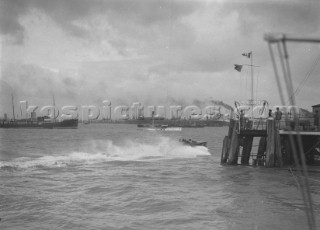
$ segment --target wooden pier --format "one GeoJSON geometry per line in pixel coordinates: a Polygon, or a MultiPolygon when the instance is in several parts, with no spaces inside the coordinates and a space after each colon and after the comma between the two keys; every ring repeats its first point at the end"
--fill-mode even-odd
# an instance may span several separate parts
{"type": "Polygon", "coordinates": [[[262,120],[263,125],[257,127],[251,120],[246,121],[246,125],[240,124],[240,121],[236,119],[232,119],[230,122],[228,134],[223,141],[223,146],[221,156],[221,164],[232,165],[238,165],[240,160],[240,165],[255,165],[269,167],[280,167],[294,164],[293,148],[298,149],[297,143],[302,140],[303,151],[302,156],[307,163],[308,164],[314,164],[320,157],[319,146],[320,148],[320,132],[316,128],[305,130],[302,126],[298,126],[294,129],[292,129],[292,122],[285,122],[288,126],[282,124],[280,129],[280,125],[272,118],[262,120]],[[259,138],[259,144],[257,145],[256,152],[252,153],[254,140],[255,139],[257,143],[257,138],[259,138]]]}

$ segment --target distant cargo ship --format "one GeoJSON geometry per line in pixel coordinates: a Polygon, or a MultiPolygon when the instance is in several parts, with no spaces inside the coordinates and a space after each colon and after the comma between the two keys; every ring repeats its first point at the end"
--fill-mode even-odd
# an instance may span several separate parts
{"type": "Polygon", "coordinates": [[[0,123],[0,128],[37,128],[56,129],[70,129],[70,128],[74,129],[78,128],[78,119],[69,119],[60,121],[56,121],[49,119],[42,119],[44,120],[37,118],[39,119],[35,121],[29,120],[12,120],[8,121],[3,119],[0,123]]]}
{"type": "Polygon", "coordinates": [[[35,112],[31,112],[31,118],[20,119],[16,119],[15,117],[15,113],[13,99],[13,94],[12,96],[12,101],[13,117],[12,119],[8,119],[6,114],[5,113],[4,119],[0,120],[0,128],[36,128],[57,129],[74,129],[78,128],[78,119],[72,119],[56,120],[55,117],[55,105],[54,96],[53,99],[53,110],[54,112],[53,116],[54,118],[52,119],[48,116],[36,117],[36,113],[35,112]]]}

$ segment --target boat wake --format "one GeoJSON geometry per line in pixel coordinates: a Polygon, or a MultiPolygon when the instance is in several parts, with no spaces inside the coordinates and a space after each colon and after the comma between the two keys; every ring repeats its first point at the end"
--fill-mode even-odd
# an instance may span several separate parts
{"type": "Polygon", "coordinates": [[[149,161],[184,158],[194,158],[203,155],[211,155],[206,147],[202,146],[193,147],[184,145],[176,140],[173,140],[167,137],[161,137],[157,143],[150,144],[131,140],[127,140],[124,145],[117,145],[110,141],[93,141],[82,151],[71,152],[63,154],[38,157],[39,158],[22,157],[14,159],[10,161],[0,161],[0,169],[3,170],[19,169],[34,168],[53,168],[73,166],[96,164],[99,163],[117,161],[149,161]]]}

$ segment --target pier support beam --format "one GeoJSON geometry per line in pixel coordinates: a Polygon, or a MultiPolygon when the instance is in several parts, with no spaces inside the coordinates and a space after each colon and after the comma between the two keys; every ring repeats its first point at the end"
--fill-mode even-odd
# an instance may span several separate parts
{"type": "Polygon", "coordinates": [[[235,125],[235,120],[233,119],[231,119],[229,125],[228,136],[225,136],[225,137],[223,141],[223,147],[221,155],[221,159],[220,163],[222,164],[226,164],[228,160],[229,156],[230,143],[231,141],[232,135],[234,131],[235,125]]]}
{"type": "Polygon", "coordinates": [[[235,124],[235,120],[233,119],[231,119],[229,124],[228,137],[230,141],[232,136],[232,135],[235,124]]]}
{"type": "Polygon", "coordinates": [[[230,165],[237,165],[238,161],[239,145],[238,131],[239,125],[239,120],[234,120],[234,123],[232,131],[231,136],[230,144],[228,152],[228,157],[227,164],[230,165]]]}
{"type": "Polygon", "coordinates": [[[259,143],[257,157],[257,164],[260,166],[264,166],[265,162],[265,155],[267,142],[267,138],[265,137],[261,137],[259,143]]]}
{"type": "Polygon", "coordinates": [[[243,148],[241,156],[241,164],[244,165],[249,165],[249,161],[252,148],[253,136],[246,136],[245,138],[244,136],[243,143],[243,148]]]}
{"type": "Polygon", "coordinates": [[[219,163],[224,164],[226,164],[227,163],[228,155],[229,141],[229,137],[227,136],[226,135],[223,141],[223,145],[221,157],[221,162],[219,163]]]}
{"type": "Polygon", "coordinates": [[[266,155],[266,159],[265,166],[268,167],[274,167],[275,165],[275,123],[274,119],[268,119],[267,122],[267,142],[266,155]]]}
{"type": "Polygon", "coordinates": [[[275,148],[276,162],[276,166],[281,167],[283,166],[283,158],[281,148],[281,144],[279,130],[275,130],[275,148]]]}

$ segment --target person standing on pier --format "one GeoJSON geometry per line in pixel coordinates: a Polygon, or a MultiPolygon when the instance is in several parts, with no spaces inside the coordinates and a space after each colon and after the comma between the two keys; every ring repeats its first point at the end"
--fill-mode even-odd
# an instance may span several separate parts
{"type": "Polygon", "coordinates": [[[268,118],[272,118],[273,117],[272,112],[271,108],[270,110],[269,108],[268,118]]]}
{"type": "Polygon", "coordinates": [[[279,109],[279,107],[276,108],[275,116],[275,120],[277,129],[280,129],[280,121],[282,118],[282,113],[279,109]]]}
{"type": "Polygon", "coordinates": [[[241,110],[240,113],[240,127],[241,129],[245,129],[245,115],[243,110],[241,110]]]}

